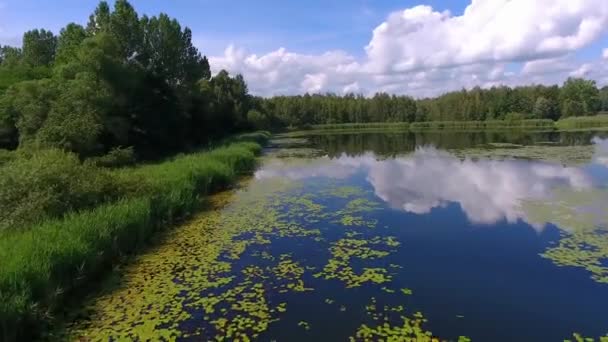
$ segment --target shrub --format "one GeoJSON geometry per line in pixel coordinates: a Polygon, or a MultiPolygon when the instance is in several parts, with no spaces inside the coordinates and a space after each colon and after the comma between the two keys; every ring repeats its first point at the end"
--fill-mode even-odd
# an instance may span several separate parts
{"type": "Polygon", "coordinates": [[[123,147],[118,147],[113,149],[108,153],[104,156],[91,158],[86,161],[89,163],[97,166],[110,168],[127,166],[135,164],[136,160],[135,152],[133,147],[121,148],[123,147]]]}
{"type": "Polygon", "coordinates": [[[74,211],[94,206],[118,197],[120,192],[113,184],[112,179],[108,173],[90,165],[83,165],[75,154],[54,149],[29,152],[20,152],[17,157],[0,166],[0,230],[11,228],[21,228],[41,221],[48,218],[59,217],[70,211],[74,211]]]}

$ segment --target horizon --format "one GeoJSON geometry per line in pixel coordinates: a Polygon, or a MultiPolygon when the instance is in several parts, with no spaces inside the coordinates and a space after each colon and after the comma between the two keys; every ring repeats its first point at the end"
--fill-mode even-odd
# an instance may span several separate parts
{"type": "MultiPolygon", "coordinates": [[[[608,85],[608,3],[602,0],[556,1],[497,0],[493,1],[454,1],[448,5],[435,1],[404,1],[398,4],[387,1],[313,1],[306,4],[284,4],[273,1],[260,4],[239,1],[228,6],[218,1],[186,1],[175,4],[138,0],[130,1],[140,15],[155,15],[164,12],[192,29],[194,42],[200,52],[208,57],[214,74],[223,68],[233,74],[243,74],[252,94],[265,97],[279,95],[302,95],[306,93],[362,94],[368,96],[381,92],[418,98],[433,97],[447,92],[478,87],[562,84],[569,77],[582,77],[596,81],[599,87],[608,85]]],[[[36,28],[50,29],[55,34],[71,21],[84,25],[99,2],[68,0],[40,4],[33,1],[0,0],[0,45],[19,46],[23,32],[36,28]]]]}

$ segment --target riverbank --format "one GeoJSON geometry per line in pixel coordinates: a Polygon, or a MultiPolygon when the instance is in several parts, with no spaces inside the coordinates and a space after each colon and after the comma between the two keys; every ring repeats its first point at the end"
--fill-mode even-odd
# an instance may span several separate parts
{"type": "Polygon", "coordinates": [[[366,130],[373,131],[383,130],[398,131],[410,131],[414,132],[423,131],[441,131],[445,130],[454,131],[500,130],[510,130],[514,129],[527,130],[560,130],[608,128],[608,115],[604,114],[592,116],[567,118],[556,121],[546,119],[506,120],[462,121],[439,121],[417,122],[410,123],[402,122],[351,123],[316,125],[300,128],[294,131],[320,132],[329,131],[362,131],[366,130]]]}
{"type": "MultiPolygon", "coordinates": [[[[98,195],[108,201],[97,201],[98,205],[80,210],[71,210],[60,216],[43,220],[25,228],[17,229],[5,229],[0,236],[0,336],[2,341],[28,340],[46,330],[53,321],[53,313],[60,309],[66,298],[109,270],[120,256],[135,252],[145,244],[154,233],[167,227],[173,222],[189,215],[199,206],[201,197],[227,187],[242,174],[252,172],[256,163],[256,157],[261,151],[261,144],[270,138],[268,132],[238,136],[211,150],[178,156],[162,163],[110,170],[98,170],[89,165],[75,166],[85,168],[77,171],[98,172],[104,176],[82,178],[95,184],[77,184],[85,190],[67,194],[79,199],[75,194],[98,195]],[[96,188],[100,178],[105,181],[103,189],[113,188],[112,197],[105,192],[93,192],[89,188],[96,188]]],[[[8,162],[3,168],[13,167],[15,163],[8,162]]],[[[51,187],[49,193],[56,191],[51,187]]]]}

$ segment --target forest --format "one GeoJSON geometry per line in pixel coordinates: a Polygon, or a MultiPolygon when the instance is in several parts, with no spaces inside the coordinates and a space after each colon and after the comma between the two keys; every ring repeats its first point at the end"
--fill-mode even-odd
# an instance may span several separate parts
{"type": "Polygon", "coordinates": [[[380,93],[367,97],[361,94],[311,94],[265,98],[252,96],[242,75],[233,76],[223,70],[212,76],[207,58],[193,45],[191,30],[165,14],[151,17],[139,15],[127,0],[117,0],[113,7],[102,1],[84,27],[74,23],[67,24],[57,35],[45,29],[36,29],[25,32],[21,48],[6,46],[0,47],[0,148],[31,147],[55,147],[76,153],[82,158],[98,157],[114,152],[125,154],[125,149],[143,159],[151,159],[202,146],[229,134],[253,128],[278,130],[288,127],[303,127],[320,124],[503,120],[513,118],[557,120],[563,118],[589,115],[608,110],[608,87],[599,89],[594,81],[574,78],[569,79],[560,86],[535,85],[511,88],[506,86],[455,91],[433,98],[415,99],[409,96],[380,93]]]}
{"type": "Polygon", "coordinates": [[[116,149],[131,147],[142,157],[154,158],[206,144],[210,141],[246,128],[246,117],[251,98],[243,77],[239,75],[231,77],[225,70],[212,77],[208,61],[192,43],[192,31],[164,13],[154,17],[140,16],[127,0],[117,0],[112,10],[106,2],[101,2],[84,27],[74,23],[66,25],[57,36],[45,29],[35,29],[24,34],[22,48],[3,46],[0,51],[0,143],[5,147],[54,147],[77,153],[83,158],[103,155],[116,149]]]}
{"type": "Polygon", "coordinates": [[[371,97],[352,94],[341,96],[333,94],[307,94],[300,96],[279,96],[266,99],[260,99],[262,112],[266,114],[260,122],[270,125],[301,127],[311,125],[352,123],[462,121],[507,120],[511,118],[556,120],[565,118],[592,115],[602,111],[608,111],[608,87],[598,88],[595,81],[576,78],[570,78],[561,86],[532,85],[512,88],[507,86],[493,87],[488,89],[476,88],[450,92],[434,98],[415,99],[409,96],[402,96],[378,93],[371,97]]]}

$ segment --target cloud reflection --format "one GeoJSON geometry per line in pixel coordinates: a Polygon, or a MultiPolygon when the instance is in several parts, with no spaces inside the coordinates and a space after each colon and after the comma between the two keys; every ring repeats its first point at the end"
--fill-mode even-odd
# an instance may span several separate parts
{"type": "MultiPolygon", "coordinates": [[[[294,165],[278,160],[268,163],[256,173],[256,178],[282,177],[297,180],[313,177],[325,177],[344,179],[358,172],[366,172],[369,183],[373,186],[376,195],[394,208],[417,214],[427,214],[434,208],[445,206],[449,203],[458,203],[470,221],[477,224],[493,224],[503,220],[510,222],[521,220],[531,223],[521,206],[522,200],[537,200],[550,197],[552,189],[556,187],[566,187],[577,190],[591,189],[593,185],[591,178],[583,169],[544,162],[536,162],[516,160],[463,159],[431,147],[424,147],[405,157],[381,160],[371,152],[357,157],[349,157],[345,155],[335,159],[324,157],[294,165]]],[[[608,144],[606,140],[596,140],[596,155],[594,162],[599,163],[608,162],[608,144]]]]}

